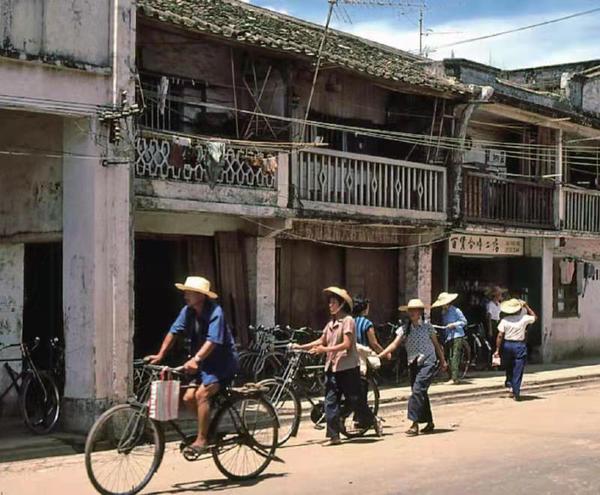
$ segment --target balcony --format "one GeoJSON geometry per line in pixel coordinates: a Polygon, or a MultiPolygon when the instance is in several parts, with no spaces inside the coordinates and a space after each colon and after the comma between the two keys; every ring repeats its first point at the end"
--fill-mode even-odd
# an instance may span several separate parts
{"type": "Polygon", "coordinates": [[[418,219],[442,221],[446,219],[446,169],[441,167],[371,156],[318,149],[307,149],[292,154],[292,180],[294,197],[299,200],[303,208],[314,210],[389,217],[401,216],[418,219]]]}
{"type": "Polygon", "coordinates": [[[227,143],[218,166],[215,166],[208,143],[170,133],[142,130],[136,139],[135,175],[136,179],[136,195],[140,204],[154,197],[152,204],[156,205],[158,200],[191,201],[207,203],[223,203],[272,207],[287,207],[287,194],[279,195],[278,190],[281,181],[287,190],[287,155],[279,153],[275,150],[252,148],[227,143]]]}
{"type": "Polygon", "coordinates": [[[600,191],[589,190],[567,186],[563,188],[564,200],[564,215],[563,228],[566,230],[600,234],[600,191]]]}
{"type": "Polygon", "coordinates": [[[512,179],[469,171],[465,171],[463,186],[463,209],[465,220],[477,223],[494,223],[512,226],[546,229],[554,229],[554,193],[555,189],[553,184],[537,183],[512,179]]]}

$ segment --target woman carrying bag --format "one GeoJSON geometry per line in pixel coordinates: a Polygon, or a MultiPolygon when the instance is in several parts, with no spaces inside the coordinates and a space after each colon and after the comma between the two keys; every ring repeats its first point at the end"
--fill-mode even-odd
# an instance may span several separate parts
{"type": "Polygon", "coordinates": [[[340,405],[343,396],[355,413],[355,419],[361,426],[374,427],[377,435],[381,436],[381,424],[369,408],[361,393],[361,377],[359,367],[359,358],[356,346],[356,333],[354,319],[351,315],[353,307],[353,301],[349,293],[344,289],[337,287],[329,287],[323,290],[328,297],[328,306],[331,319],[326,325],[320,338],[307,344],[293,346],[298,349],[308,350],[313,354],[326,354],[325,367],[326,378],[325,411],[327,426],[326,436],[330,439],[323,445],[331,446],[340,444],[340,405]]]}
{"type": "Polygon", "coordinates": [[[412,426],[405,432],[409,436],[417,436],[419,432],[419,423],[427,424],[420,432],[425,434],[433,432],[435,428],[428,394],[428,390],[437,371],[438,360],[444,372],[448,367],[443,352],[434,329],[430,323],[424,319],[425,304],[419,299],[413,299],[405,306],[401,306],[399,311],[406,311],[409,316],[409,322],[397,330],[395,340],[380,354],[381,358],[390,359],[392,353],[404,342],[407,351],[409,367],[409,374],[412,393],[408,402],[408,417],[412,422],[412,426]]]}

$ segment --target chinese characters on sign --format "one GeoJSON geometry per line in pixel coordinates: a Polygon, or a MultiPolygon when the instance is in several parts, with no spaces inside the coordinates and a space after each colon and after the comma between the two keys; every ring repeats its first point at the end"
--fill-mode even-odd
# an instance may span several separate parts
{"type": "Polygon", "coordinates": [[[524,244],[523,238],[518,238],[461,234],[452,234],[449,240],[449,254],[495,255],[498,256],[523,256],[524,244]]]}

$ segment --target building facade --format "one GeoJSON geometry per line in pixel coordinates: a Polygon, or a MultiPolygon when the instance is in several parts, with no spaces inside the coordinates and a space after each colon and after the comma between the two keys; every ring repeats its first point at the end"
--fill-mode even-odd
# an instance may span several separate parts
{"type": "Polygon", "coordinates": [[[326,321],[321,289],[334,283],[373,300],[372,318],[378,323],[396,320],[398,304],[417,296],[428,302],[442,289],[457,289],[474,316],[488,285],[501,285],[529,300],[542,316],[531,337],[535,357],[545,361],[600,351],[600,337],[595,306],[600,218],[597,151],[600,123],[595,63],[507,73],[459,59],[436,63],[334,30],[328,33],[315,77],[322,27],[236,1],[115,0],[99,5],[82,2],[73,10],[60,2],[34,13],[9,0],[0,2],[2,30],[0,117],[0,343],[60,336],[66,343],[65,428],[84,431],[107,404],[125,399],[131,383],[132,359],[154,352],[183,301],[172,284],[193,273],[211,279],[242,346],[246,343],[248,324],[321,327],[326,321]]]}

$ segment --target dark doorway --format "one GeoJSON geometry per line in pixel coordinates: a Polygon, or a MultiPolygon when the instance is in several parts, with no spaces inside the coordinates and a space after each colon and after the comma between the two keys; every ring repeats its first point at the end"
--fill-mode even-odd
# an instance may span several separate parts
{"type": "Polygon", "coordinates": [[[23,341],[30,344],[39,336],[40,343],[33,356],[36,364],[42,368],[47,368],[50,364],[50,339],[58,338],[60,342],[64,342],[62,299],[62,245],[60,241],[50,243],[33,243],[25,245],[24,260],[24,297],[23,320],[23,341]]]}

